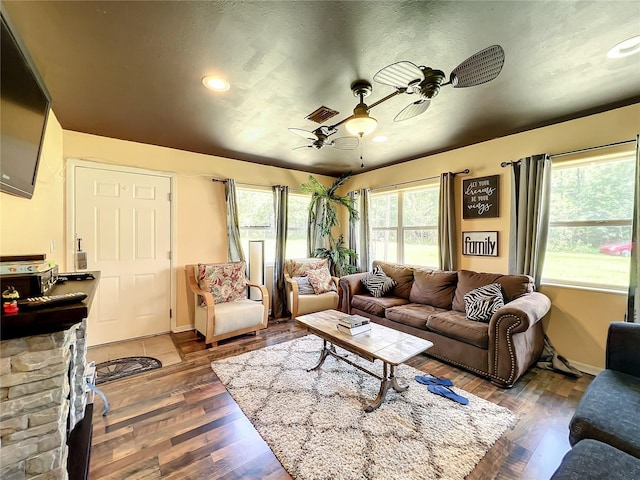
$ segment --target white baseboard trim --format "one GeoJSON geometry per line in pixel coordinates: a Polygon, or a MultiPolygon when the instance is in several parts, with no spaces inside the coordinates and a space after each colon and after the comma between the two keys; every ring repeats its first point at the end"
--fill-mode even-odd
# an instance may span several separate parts
{"type": "Polygon", "coordinates": [[[177,326],[173,328],[172,329],[172,333],[180,333],[193,330],[195,329],[195,327],[192,323],[187,325],[177,326]]]}
{"type": "Polygon", "coordinates": [[[597,367],[579,362],[574,360],[569,359],[569,363],[580,371],[594,376],[598,374],[604,370],[603,368],[597,367]]]}

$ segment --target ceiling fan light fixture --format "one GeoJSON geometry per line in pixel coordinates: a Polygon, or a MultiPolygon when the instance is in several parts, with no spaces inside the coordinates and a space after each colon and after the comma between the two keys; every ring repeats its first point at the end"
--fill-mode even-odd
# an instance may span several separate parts
{"type": "Polygon", "coordinates": [[[351,134],[362,137],[363,136],[371,133],[377,128],[377,121],[375,118],[368,116],[367,107],[364,103],[359,103],[354,110],[354,116],[346,122],[345,127],[351,134]]]}
{"type": "Polygon", "coordinates": [[[226,81],[218,77],[210,76],[205,76],[202,80],[203,85],[209,89],[215,91],[222,92],[226,91],[230,89],[230,84],[226,81]]]}
{"type": "Polygon", "coordinates": [[[608,51],[607,56],[609,58],[621,58],[629,56],[634,54],[640,52],[640,35],[636,35],[617,44],[608,51]]]}
{"type": "Polygon", "coordinates": [[[378,135],[372,138],[372,140],[373,142],[380,143],[386,142],[388,139],[388,137],[383,135],[378,135]]]}

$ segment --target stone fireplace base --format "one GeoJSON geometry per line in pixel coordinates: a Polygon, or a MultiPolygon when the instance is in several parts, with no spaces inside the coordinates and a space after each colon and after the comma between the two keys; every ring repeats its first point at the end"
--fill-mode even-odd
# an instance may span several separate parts
{"type": "Polygon", "coordinates": [[[86,319],[67,330],[0,341],[0,477],[4,480],[22,479],[55,480],[68,478],[67,467],[68,446],[67,441],[71,432],[84,415],[87,399],[84,380],[86,357],[86,319]]]}

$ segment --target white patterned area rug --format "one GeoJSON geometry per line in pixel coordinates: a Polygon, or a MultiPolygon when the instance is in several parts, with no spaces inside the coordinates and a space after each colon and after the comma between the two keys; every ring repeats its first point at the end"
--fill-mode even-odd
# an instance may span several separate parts
{"type": "MultiPolygon", "coordinates": [[[[341,361],[329,356],[319,370],[308,372],[304,370],[317,364],[323,340],[311,335],[301,338],[210,363],[211,367],[291,476],[298,480],[345,479],[421,479],[464,479],[501,435],[515,422],[515,417],[509,410],[454,387],[454,391],[470,400],[466,406],[429,392],[426,386],[415,381],[413,377],[424,373],[402,364],[396,370],[396,375],[411,387],[400,394],[391,389],[382,405],[372,413],[365,413],[364,408],[377,397],[380,381],[341,361]]],[[[379,373],[382,369],[380,362],[371,363],[350,354],[349,359],[379,373]]]]}

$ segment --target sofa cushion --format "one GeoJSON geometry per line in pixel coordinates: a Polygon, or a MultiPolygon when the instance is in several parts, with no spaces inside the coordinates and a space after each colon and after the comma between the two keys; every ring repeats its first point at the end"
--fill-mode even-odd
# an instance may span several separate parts
{"type": "Polygon", "coordinates": [[[385,317],[390,320],[406,325],[423,330],[427,330],[426,326],[428,318],[435,313],[439,313],[447,311],[433,306],[416,303],[409,303],[409,304],[392,307],[385,310],[385,317]]]}
{"type": "Polygon", "coordinates": [[[392,307],[409,303],[406,299],[392,296],[381,297],[377,298],[369,295],[354,295],[352,298],[351,306],[364,312],[383,318],[385,317],[385,310],[392,307]]]}
{"type": "Polygon", "coordinates": [[[372,267],[380,266],[385,274],[393,279],[397,284],[391,293],[394,296],[409,300],[409,295],[413,281],[413,268],[397,264],[379,261],[373,261],[372,267]]]}
{"type": "Polygon", "coordinates": [[[484,349],[488,349],[489,337],[489,329],[487,323],[472,321],[467,319],[465,315],[459,312],[451,310],[432,314],[427,321],[427,329],[447,337],[484,349]]]}
{"type": "Polygon", "coordinates": [[[473,290],[464,295],[465,308],[466,318],[473,321],[478,321],[488,323],[495,312],[504,305],[501,285],[497,283],[493,283],[473,290]]]}
{"type": "Polygon", "coordinates": [[[324,267],[316,269],[309,270],[306,272],[310,283],[313,289],[315,294],[321,294],[326,293],[332,291],[337,291],[337,289],[328,268],[324,267]]]}
{"type": "MultiPolygon", "coordinates": [[[[246,265],[244,261],[219,264],[198,264],[196,274],[199,287],[203,290],[211,292],[214,298],[215,304],[224,303],[241,299],[246,298],[247,292],[246,265]]],[[[200,305],[204,305],[203,299],[200,305]]]]}
{"type": "Polygon", "coordinates": [[[384,296],[392,290],[397,284],[394,280],[386,275],[378,265],[372,271],[365,274],[361,281],[368,291],[375,297],[380,297],[384,296]]]}
{"type": "Polygon", "coordinates": [[[409,296],[409,302],[430,305],[437,308],[446,309],[451,309],[452,302],[455,291],[457,280],[457,272],[441,272],[418,269],[414,269],[414,279],[409,296]]]}
{"type": "Polygon", "coordinates": [[[534,285],[533,278],[527,275],[507,275],[460,270],[457,272],[458,280],[454,297],[452,304],[453,309],[461,312],[465,312],[464,295],[477,288],[494,283],[499,283],[502,287],[505,304],[523,295],[534,291],[534,285]]]}
{"type": "Polygon", "coordinates": [[[569,440],[572,445],[583,439],[589,438],[601,441],[636,457],[640,458],[640,378],[614,370],[606,369],[597,375],[587,388],[578,405],[569,425],[569,440]]]}
{"type": "Polygon", "coordinates": [[[302,277],[294,277],[291,279],[298,284],[298,295],[311,295],[315,294],[313,287],[310,282],[308,277],[304,276],[302,277]]]}

